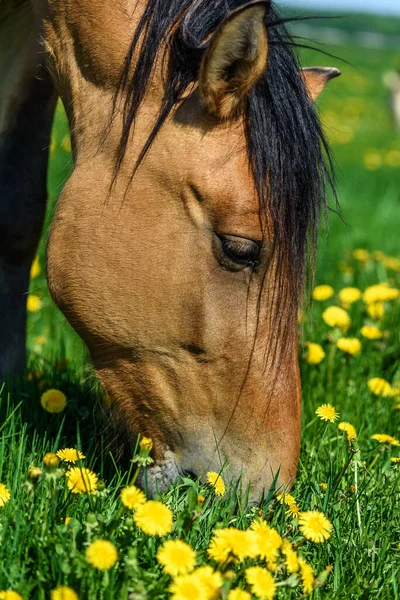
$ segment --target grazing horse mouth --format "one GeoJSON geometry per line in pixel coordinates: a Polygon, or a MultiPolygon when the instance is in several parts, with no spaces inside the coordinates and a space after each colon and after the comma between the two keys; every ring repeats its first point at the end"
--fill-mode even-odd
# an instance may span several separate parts
{"type": "Polygon", "coordinates": [[[163,493],[175,482],[182,476],[187,475],[195,475],[184,470],[178,466],[174,453],[169,448],[164,452],[163,459],[141,471],[137,480],[138,484],[141,488],[146,490],[149,497],[153,497],[157,494],[163,493]]]}

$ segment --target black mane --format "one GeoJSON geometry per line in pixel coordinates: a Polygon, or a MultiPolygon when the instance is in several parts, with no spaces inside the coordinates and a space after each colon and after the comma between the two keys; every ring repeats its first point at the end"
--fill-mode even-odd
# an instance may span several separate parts
{"type": "MultiPolygon", "coordinates": [[[[330,151],[314,106],[308,99],[300,71],[295,42],[272,6],[266,18],[269,41],[268,67],[251,92],[248,101],[245,119],[248,155],[258,192],[261,209],[271,215],[278,267],[276,292],[279,296],[279,314],[281,320],[285,305],[292,316],[296,316],[305,283],[308,261],[314,267],[319,217],[327,206],[326,195],[327,184],[333,185],[333,169],[330,151]],[[290,271],[289,281],[281,273],[290,271]]],[[[119,90],[125,93],[123,132],[116,159],[116,173],[123,160],[129,136],[147,89],[155,60],[161,46],[165,48],[164,59],[165,93],[157,122],[142,151],[138,163],[142,160],[163,123],[188,86],[197,81],[200,63],[210,34],[230,11],[247,3],[243,0],[149,0],[136,31],[123,69],[119,90]],[[136,67],[132,68],[133,55],[136,67]]]]}

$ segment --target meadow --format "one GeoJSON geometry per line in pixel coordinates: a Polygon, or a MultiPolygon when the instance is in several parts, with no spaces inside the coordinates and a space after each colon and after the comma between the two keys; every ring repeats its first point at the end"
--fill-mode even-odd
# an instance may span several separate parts
{"type": "MultiPolygon", "coordinates": [[[[400,598],[400,412],[400,301],[400,249],[398,231],[400,220],[400,136],[391,121],[381,75],[395,64],[396,56],[391,51],[325,47],[327,51],[348,61],[351,65],[305,50],[304,64],[330,64],[341,67],[343,77],[331,83],[318,105],[334,150],[342,216],[331,210],[321,231],[313,306],[302,313],[299,352],[303,391],[303,436],[298,475],[291,494],[277,496],[273,489],[258,507],[248,507],[238,484],[224,482],[224,472],[209,475],[207,484],[183,478],[152,504],[134,487],[138,469],[145,469],[151,457],[151,441],[143,439],[128,470],[115,462],[102,427],[107,419],[107,400],[95,380],[82,345],[53,304],[46,289],[44,270],[45,233],[32,269],[31,289],[27,301],[29,313],[28,334],[29,367],[25,377],[6,381],[0,388],[0,599],[8,600],[163,599],[186,600],[238,600],[312,597],[316,599],[362,598],[400,598]]],[[[59,104],[52,138],[47,225],[57,197],[71,169],[70,141],[63,110],[59,104]]]]}

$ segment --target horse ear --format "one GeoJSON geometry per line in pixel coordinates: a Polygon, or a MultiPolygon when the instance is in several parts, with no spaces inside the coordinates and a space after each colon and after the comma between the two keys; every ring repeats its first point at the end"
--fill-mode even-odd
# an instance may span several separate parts
{"type": "Polygon", "coordinates": [[[268,40],[265,22],[265,17],[270,6],[270,0],[251,2],[236,10],[232,11],[218,27],[212,37],[202,61],[199,77],[199,86],[200,92],[209,112],[220,119],[227,119],[235,115],[253,86],[266,68],[268,52],[268,40]]]}
{"type": "Polygon", "coordinates": [[[315,101],[323,90],[328,81],[341,75],[340,69],[327,67],[309,67],[301,70],[301,74],[306,87],[310,100],[315,101]]]}

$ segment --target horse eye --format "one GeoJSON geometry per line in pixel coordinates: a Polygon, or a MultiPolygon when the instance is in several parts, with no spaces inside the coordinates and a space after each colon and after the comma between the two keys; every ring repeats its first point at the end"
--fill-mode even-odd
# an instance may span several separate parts
{"type": "Polygon", "coordinates": [[[260,245],[255,241],[230,235],[220,236],[223,258],[227,259],[231,265],[228,265],[228,268],[233,268],[237,270],[247,267],[255,269],[259,266],[259,257],[260,245]]]}

